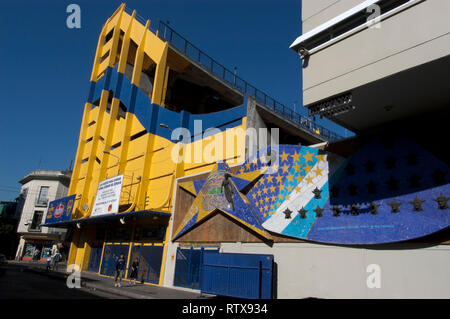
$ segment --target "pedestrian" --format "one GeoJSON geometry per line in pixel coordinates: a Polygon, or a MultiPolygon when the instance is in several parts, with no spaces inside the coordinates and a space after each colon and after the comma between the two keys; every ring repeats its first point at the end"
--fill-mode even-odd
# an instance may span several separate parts
{"type": "Polygon", "coordinates": [[[131,267],[131,271],[130,278],[132,280],[132,284],[135,285],[137,280],[138,271],[139,265],[139,261],[137,257],[133,262],[131,267]]]}
{"type": "Polygon", "coordinates": [[[53,256],[53,270],[57,270],[58,268],[58,264],[61,258],[61,255],[58,250],[56,250],[53,256]]]}
{"type": "Polygon", "coordinates": [[[52,258],[49,254],[47,257],[46,264],[46,269],[47,273],[49,271],[51,266],[52,258]]]}
{"type": "Polygon", "coordinates": [[[115,269],[115,287],[121,287],[121,280],[124,276],[125,267],[126,261],[123,253],[121,253],[119,258],[116,262],[115,269]]]}

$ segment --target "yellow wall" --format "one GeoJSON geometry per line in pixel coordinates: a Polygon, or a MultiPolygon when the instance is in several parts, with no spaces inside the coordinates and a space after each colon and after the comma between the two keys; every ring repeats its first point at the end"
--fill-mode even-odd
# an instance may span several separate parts
{"type": "MultiPolygon", "coordinates": [[[[210,171],[215,160],[226,160],[230,164],[235,164],[243,161],[245,154],[245,137],[246,121],[244,117],[241,125],[227,131],[237,134],[237,143],[231,143],[231,138],[225,131],[215,135],[211,138],[198,141],[186,146],[184,150],[186,157],[193,159],[194,154],[193,150],[203,149],[214,142],[214,138],[224,142],[222,152],[216,150],[216,157],[213,162],[201,161],[200,163],[182,162],[178,164],[172,160],[172,151],[176,144],[162,137],[149,133],[131,141],[129,137],[145,129],[134,114],[127,112],[125,119],[117,116],[119,109],[119,100],[112,98],[109,113],[107,111],[110,92],[103,90],[98,107],[89,103],[85,104],[73,174],[68,195],[77,194],[74,209],[74,219],[90,217],[99,182],[122,173],[124,178],[120,204],[130,204],[126,211],[152,210],[171,213],[173,202],[172,197],[175,178],[210,171]],[[111,150],[111,146],[121,142],[121,146],[111,150]],[[81,209],[87,204],[88,209],[81,209]]],[[[130,39],[138,44],[134,64],[134,69],[131,82],[138,86],[145,55],[156,64],[153,92],[150,97],[153,104],[163,105],[169,68],[179,69],[187,66],[186,59],[172,54],[168,58],[168,45],[151,32],[148,27],[149,23],[145,26],[134,19],[135,11],[131,16],[123,10],[125,5],[121,5],[111,18],[106,22],[100,35],[90,81],[96,82],[103,76],[107,67],[118,66],[118,72],[124,73],[126,64],[129,59],[130,39]],[[114,30],[111,38],[105,44],[105,38],[110,30],[114,30]],[[108,56],[102,62],[102,57],[109,52],[108,56]],[[122,44],[119,49],[119,39],[122,44]]],[[[90,248],[87,238],[93,234],[84,234],[81,230],[77,230],[72,244],[69,263],[75,263],[86,269],[90,248]]]]}

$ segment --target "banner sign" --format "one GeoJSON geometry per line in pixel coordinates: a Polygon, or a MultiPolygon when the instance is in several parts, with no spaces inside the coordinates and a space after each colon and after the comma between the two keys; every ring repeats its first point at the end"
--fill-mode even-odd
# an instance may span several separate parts
{"type": "Polygon", "coordinates": [[[72,212],[74,205],[76,194],[69,196],[52,201],[49,204],[48,210],[45,222],[46,224],[49,223],[59,222],[63,221],[70,220],[72,216],[72,212]]]}
{"type": "Polygon", "coordinates": [[[90,217],[106,214],[117,213],[119,209],[119,205],[122,188],[123,179],[123,175],[120,175],[103,181],[99,183],[97,194],[95,200],[93,209],[90,217]]]}

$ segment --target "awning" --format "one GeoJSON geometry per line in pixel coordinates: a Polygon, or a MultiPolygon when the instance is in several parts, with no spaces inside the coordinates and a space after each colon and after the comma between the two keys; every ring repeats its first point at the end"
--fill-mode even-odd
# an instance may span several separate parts
{"type": "Polygon", "coordinates": [[[147,210],[142,210],[140,211],[136,211],[124,213],[118,213],[108,214],[97,216],[85,218],[75,219],[58,222],[51,223],[41,224],[41,226],[48,227],[67,227],[78,223],[82,224],[95,223],[106,223],[120,220],[121,219],[130,220],[134,218],[139,219],[143,218],[158,217],[168,217],[172,214],[166,213],[147,210]]]}

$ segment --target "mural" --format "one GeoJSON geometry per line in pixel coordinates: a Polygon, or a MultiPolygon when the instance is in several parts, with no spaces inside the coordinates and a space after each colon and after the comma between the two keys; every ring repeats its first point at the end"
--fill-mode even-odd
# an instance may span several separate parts
{"type": "Polygon", "coordinates": [[[444,229],[450,225],[450,211],[448,205],[450,186],[450,171],[448,165],[437,158],[430,152],[406,138],[377,138],[368,143],[348,158],[305,146],[283,145],[262,150],[254,157],[246,161],[236,174],[232,174],[227,165],[220,162],[206,180],[181,183],[182,187],[194,194],[196,198],[175,236],[180,237],[214,210],[221,210],[265,237],[271,238],[267,231],[295,238],[319,242],[341,244],[377,244],[402,241],[422,237],[444,229]]]}

